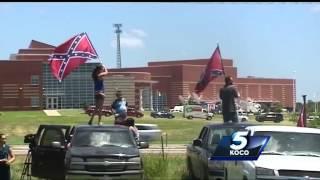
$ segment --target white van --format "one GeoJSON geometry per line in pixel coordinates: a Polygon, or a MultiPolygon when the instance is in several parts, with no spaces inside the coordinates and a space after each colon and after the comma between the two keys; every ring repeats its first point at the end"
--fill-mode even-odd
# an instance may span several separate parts
{"type": "Polygon", "coordinates": [[[208,113],[205,109],[204,110],[202,106],[198,105],[186,105],[184,106],[183,117],[186,118],[191,119],[196,118],[200,118],[204,119],[211,120],[213,116],[213,113],[208,113]]]}
{"type": "Polygon", "coordinates": [[[170,112],[183,112],[184,106],[176,106],[172,109],[170,109],[170,112]]]}

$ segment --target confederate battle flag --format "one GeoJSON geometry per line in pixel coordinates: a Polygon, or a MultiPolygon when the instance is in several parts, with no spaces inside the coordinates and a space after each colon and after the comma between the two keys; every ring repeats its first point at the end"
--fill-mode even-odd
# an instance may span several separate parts
{"type": "Polygon", "coordinates": [[[204,90],[210,82],[212,80],[224,74],[224,70],[221,56],[219,47],[218,45],[214,52],[206,67],[205,71],[201,76],[200,80],[197,84],[195,88],[195,92],[198,94],[204,90]]]}
{"type": "Polygon", "coordinates": [[[53,53],[50,57],[49,59],[51,67],[51,70],[54,76],[61,82],[65,77],[82,64],[83,64],[89,59],[94,59],[98,58],[97,52],[95,50],[87,34],[86,33],[82,33],[73,37],[64,43],[55,48],[54,52],[53,53]]]}

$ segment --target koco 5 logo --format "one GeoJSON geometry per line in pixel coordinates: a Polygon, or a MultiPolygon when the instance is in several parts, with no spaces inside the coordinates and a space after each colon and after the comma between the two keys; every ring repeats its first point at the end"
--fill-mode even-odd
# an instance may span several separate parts
{"type": "Polygon", "coordinates": [[[267,143],[270,137],[268,136],[251,136],[249,135],[249,131],[236,131],[238,132],[234,132],[231,136],[223,136],[223,137],[210,160],[257,160],[267,143]]]}
{"type": "Polygon", "coordinates": [[[241,132],[236,132],[232,134],[232,144],[230,146],[231,150],[230,151],[230,156],[245,155],[249,155],[249,150],[244,149],[247,145],[248,142],[246,136],[247,136],[249,132],[247,131],[239,131],[241,132]]]}

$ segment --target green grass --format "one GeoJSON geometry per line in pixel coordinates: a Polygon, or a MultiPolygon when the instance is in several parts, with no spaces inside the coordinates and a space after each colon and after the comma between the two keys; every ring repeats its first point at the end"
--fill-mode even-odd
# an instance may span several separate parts
{"type": "MultiPolygon", "coordinates": [[[[11,111],[1,112],[0,118],[0,122],[1,126],[0,133],[4,133],[9,135],[8,140],[8,144],[14,145],[23,144],[23,137],[27,134],[32,133],[36,133],[37,128],[41,124],[64,124],[68,125],[83,124],[87,124],[90,117],[82,112],[84,111],[80,109],[68,109],[64,110],[58,110],[62,116],[56,117],[49,117],[42,111],[11,111]]],[[[144,112],[145,116],[141,118],[135,118],[137,123],[145,123],[158,124],[158,125],[162,131],[167,133],[168,143],[171,144],[183,144],[190,143],[193,139],[197,137],[203,125],[210,123],[222,123],[222,115],[216,115],[212,120],[208,121],[204,119],[193,119],[191,120],[183,118],[181,113],[175,113],[176,118],[172,119],[167,119],[161,118],[155,119],[150,116],[150,112],[144,112]]],[[[285,117],[284,121],[280,123],[276,123],[270,122],[259,123],[255,121],[254,116],[250,116],[250,123],[263,124],[290,125],[296,126],[296,123],[292,121],[289,121],[289,117],[285,117]]],[[[101,121],[105,124],[113,124],[113,116],[108,117],[103,117],[101,121]]],[[[96,116],[93,123],[97,123],[97,118],[96,116]]],[[[159,140],[153,143],[160,143],[159,140]]]]}
{"type": "MultiPolygon", "coordinates": [[[[163,159],[161,154],[154,154],[152,155],[142,155],[143,163],[144,164],[145,180],[191,180],[191,179],[188,175],[186,167],[185,159],[185,155],[165,155],[165,159],[163,159]]],[[[20,179],[23,168],[23,164],[25,160],[25,156],[17,156],[15,161],[11,166],[11,168],[12,180],[18,180],[20,179]]],[[[32,179],[37,179],[33,177],[32,179]]]]}

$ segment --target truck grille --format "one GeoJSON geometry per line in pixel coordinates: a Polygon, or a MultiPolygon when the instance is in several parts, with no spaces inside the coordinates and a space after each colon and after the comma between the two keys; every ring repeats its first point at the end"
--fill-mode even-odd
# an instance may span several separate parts
{"type": "Polygon", "coordinates": [[[320,178],[320,171],[306,171],[290,170],[280,170],[278,171],[280,176],[293,176],[302,177],[306,176],[320,178]]]}
{"type": "MultiPolygon", "coordinates": [[[[86,166],[87,171],[98,172],[111,172],[122,171],[124,170],[126,165],[86,165],[86,166]]],[[[115,158],[88,158],[87,157],[86,162],[106,162],[104,161],[113,162],[125,162],[125,159],[115,158]]]]}

